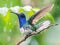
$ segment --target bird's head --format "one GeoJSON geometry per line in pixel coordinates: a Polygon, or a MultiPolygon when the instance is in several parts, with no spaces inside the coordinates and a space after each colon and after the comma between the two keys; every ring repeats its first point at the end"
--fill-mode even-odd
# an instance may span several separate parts
{"type": "Polygon", "coordinates": [[[20,28],[24,26],[26,23],[26,17],[24,13],[20,13],[20,14],[14,12],[10,12],[16,14],[17,15],[19,20],[20,28]]]}

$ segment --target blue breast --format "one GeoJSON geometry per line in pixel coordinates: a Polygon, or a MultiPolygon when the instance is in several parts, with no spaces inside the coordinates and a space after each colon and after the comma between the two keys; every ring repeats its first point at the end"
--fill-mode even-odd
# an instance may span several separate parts
{"type": "Polygon", "coordinates": [[[19,16],[18,14],[19,24],[20,22],[20,28],[24,26],[26,23],[26,17],[22,12],[19,16]]]}

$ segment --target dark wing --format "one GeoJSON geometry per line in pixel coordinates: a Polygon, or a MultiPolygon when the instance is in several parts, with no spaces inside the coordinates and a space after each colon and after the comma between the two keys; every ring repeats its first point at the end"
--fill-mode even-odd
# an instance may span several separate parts
{"type": "Polygon", "coordinates": [[[50,11],[54,6],[54,4],[53,4],[46,6],[46,7],[40,10],[29,19],[28,22],[32,25],[36,24],[37,21],[45,15],[46,15],[46,13],[50,11]]]}

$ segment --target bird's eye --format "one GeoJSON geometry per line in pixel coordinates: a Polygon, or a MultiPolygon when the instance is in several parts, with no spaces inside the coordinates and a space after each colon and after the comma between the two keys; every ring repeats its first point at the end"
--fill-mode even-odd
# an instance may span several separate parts
{"type": "Polygon", "coordinates": [[[26,16],[20,16],[24,18],[26,16]]]}
{"type": "Polygon", "coordinates": [[[25,15],[20,15],[20,17],[25,18],[25,15]]]}

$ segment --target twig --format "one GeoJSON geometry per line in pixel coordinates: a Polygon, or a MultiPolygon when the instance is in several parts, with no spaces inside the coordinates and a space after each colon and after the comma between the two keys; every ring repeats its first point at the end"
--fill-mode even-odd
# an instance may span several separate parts
{"type": "Polygon", "coordinates": [[[47,27],[41,30],[37,29],[38,30],[40,31],[33,31],[29,34],[25,36],[22,40],[21,40],[15,45],[19,45],[23,42],[29,37],[33,35],[34,35],[38,34],[46,29],[50,28],[48,27],[59,25],[57,24],[53,24],[55,25],[50,25],[47,27]]]}

